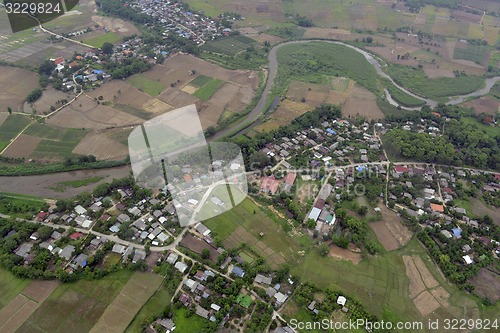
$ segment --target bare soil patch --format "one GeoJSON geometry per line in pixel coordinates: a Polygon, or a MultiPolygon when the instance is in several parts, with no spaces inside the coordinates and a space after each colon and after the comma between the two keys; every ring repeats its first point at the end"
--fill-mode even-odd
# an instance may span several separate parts
{"type": "Polygon", "coordinates": [[[352,261],[351,262],[354,264],[358,264],[361,260],[362,258],[360,253],[349,251],[351,250],[341,248],[335,245],[332,245],[330,251],[328,255],[335,258],[352,261]]]}
{"type": "Polygon", "coordinates": [[[497,100],[488,96],[485,96],[469,101],[463,104],[463,106],[471,108],[475,110],[477,114],[484,113],[494,115],[499,111],[500,105],[500,101],[497,100]]]}
{"type": "Polygon", "coordinates": [[[27,297],[39,303],[43,302],[59,285],[59,282],[56,280],[49,280],[45,281],[39,280],[34,280],[23,290],[22,294],[27,297]]]}
{"type": "Polygon", "coordinates": [[[444,77],[453,78],[455,77],[453,71],[443,68],[441,68],[436,65],[429,64],[425,64],[424,66],[423,64],[423,69],[427,77],[431,79],[436,78],[444,77]]]}
{"type": "Polygon", "coordinates": [[[409,280],[409,294],[410,298],[414,298],[426,289],[424,284],[421,278],[418,270],[412,258],[412,257],[404,255],[402,258],[405,264],[406,268],[407,275],[409,280]]]}
{"type": "Polygon", "coordinates": [[[431,289],[436,287],[440,285],[438,283],[422,260],[423,259],[419,256],[413,256],[413,261],[415,264],[418,270],[425,285],[428,289],[431,289]]]}
{"type": "Polygon", "coordinates": [[[20,158],[30,156],[34,151],[38,145],[42,140],[42,138],[35,137],[27,135],[22,134],[3,152],[2,156],[14,158],[20,158]]]}
{"type": "Polygon", "coordinates": [[[188,84],[186,85],[181,89],[182,91],[187,93],[190,94],[194,94],[198,89],[198,88],[188,84]]]}
{"type": "Polygon", "coordinates": [[[262,44],[267,41],[268,42],[272,44],[274,44],[282,42],[284,39],[278,36],[271,35],[263,33],[250,33],[246,34],[243,34],[257,41],[262,44]]]}
{"type": "Polygon", "coordinates": [[[280,126],[289,124],[292,120],[305,113],[312,110],[313,108],[310,104],[298,102],[290,101],[292,100],[285,99],[280,105],[276,111],[269,116],[267,121],[256,127],[255,130],[259,132],[264,131],[269,131],[277,128],[280,126]]]}
{"type": "Polygon", "coordinates": [[[427,316],[438,309],[440,307],[440,303],[436,300],[430,292],[426,290],[419,294],[413,301],[416,307],[423,317],[427,316]]]}
{"type": "Polygon", "coordinates": [[[500,272],[496,271],[491,267],[486,267],[481,269],[480,269],[479,273],[470,280],[469,279],[469,283],[473,284],[475,287],[474,293],[482,298],[486,297],[493,303],[494,303],[500,300],[500,272]]]}
{"type": "Polygon", "coordinates": [[[148,95],[146,93],[142,92],[127,82],[120,80],[113,80],[106,83],[100,87],[87,93],[93,98],[103,96],[103,100],[112,102],[116,104],[120,104],[129,105],[139,108],[152,98],[148,95]]]}
{"type": "Polygon", "coordinates": [[[99,160],[121,160],[125,158],[128,154],[128,147],[125,145],[109,138],[109,137],[102,133],[89,133],[83,138],[73,151],[74,154],[87,155],[93,155],[99,160]]]}
{"type": "Polygon", "coordinates": [[[6,120],[9,115],[7,112],[4,112],[0,113],[0,126],[2,125],[5,120],[6,120]]]}
{"type": "Polygon", "coordinates": [[[393,212],[384,206],[380,207],[383,218],[382,221],[375,222],[369,223],[370,226],[377,236],[378,239],[382,244],[387,251],[390,251],[401,247],[407,244],[407,242],[411,239],[412,235],[410,231],[402,224],[400,218],[393,212]]]}
{"type": "Polygon", "coordinates": [[[25,99],[34,89],[39,87],[38,80],[38,75],[33,72],[20,68],[5,66],[0,66],[0,110],[4,111],[10,106],[14,111],[18,111],[21,109],[25,99]]]}
{"type": "Polygon", "coordinates": [[[74,96],[60,91],[50,87],[43,90],[42,97],[33,104],[35,110],[37,114],[47,114],[51,112],[50,107],[52,106],[56,109],[62,105],[60,104],[55,104],[60,100],[66,99],[67,100],[71,100],[74,96]]]}
{"type": "Polygon", "coordinates": [[[352,34],[349,30],[337,29],[333,29],[314,27],[310,27],[312,28],[307,28],[304,34],[304,38],[317,38],[330,39],[347,40],[351,40],[352,34]]]}
{"type": "Polygon", "coordinates": [[[351,96],[345,103],[342,107],[342,113],[346,116],[356,116],[358,115],[363,116],[370,120],[375,120],[384,118],[384,114],[379,108],[376,103],[376,98],[374,94],[365,89],[358,86],[354,86],[351,96]]]}
{"type": "Polygon", "coordinates": [[[97,24],[106,28],[113,32],[119,33],[119,34],[128,36],[134,34],[141,35],[141,33],[135,26],[135,25],[129,22],[116,18],[107,17],[103,16],[92,16],[92,20],[97,24]]]}

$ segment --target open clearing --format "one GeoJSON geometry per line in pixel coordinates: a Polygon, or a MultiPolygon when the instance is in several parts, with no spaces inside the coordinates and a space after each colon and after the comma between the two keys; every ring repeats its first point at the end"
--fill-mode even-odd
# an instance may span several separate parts
{"type": "Polygon", "coordinates": [[[309,104],[298,102],[293,101],[286,99],[280,104],[277,110],[267,117],[265,122],[255,128],[255,130],[259,132],[266,131],[270,131],[278,128],[281,126],[289,124],[292,120],[309,111],[313,109],[309,104]]]}
{"type": "Polygon", "coordinates": [[[161,283],[163,278],[155,274],[139,272],[135,272],[120,292],[118,296],[110,303],[96,324],[90,331],[90,333],[113,332],[119,333],[124,332],[137,313],[145,303],[153,294],[157,290],[161,283]]]}
{"type": "Polygon", "coordinates": [[[493,303],[500,301],[500,277],[499,272],[494,270],[494,267],[485,267],[480,269],[478,274],[468,282],[475,286],[474,293],[483,298],[487,298],[493,303]]]}
{"type": "Polygon", "coordinates": [[[20,68],[5,66],[0,66],[0,110],[5,112],[9,106],[15,111],[20,111],[25,99],[34,89],[39,88],[38,79],[38,75],[33,72],[20,68]]]}
{"type": "Polygon", "coordinates": [[[498,112],[499,112],[500,105],[500,101],[488,96],[484,96],[467,102],[462,104],[462,106],[467,107],[474,109],[476,113],[481,114],[479,113],[484,113],[492,115],[494,115],[498,112]]]}
{"type": "Polygon", "coordinates": [[[74,154],[83,155],[93,155],[99,160],[121,160],[127,157],[128,153],[128,147],[125,145],[116,141],[101,133],[89,133],[83,138],[73,151],[74,154]]]}
{"type": "Polygon", "coordinates": [[[404,226],[402,224],[399,217],[393,212],[384,206],[380,207],[383,217],[381,221],[373,222],[369,223],[370,228],[374,231],[378,239],[385,249],[385,250],[390,251],[397,249],[407,244],[412,236],[411,232],[404,226]]]}
{"type": "Polygon", "coordinates": [[[5,332],[13,332],[17,330],[47,298],[60,283],[57,281],[38,281],[36,280],[31,282],[28,286],[7,305],[0,310],[0,331],[5,332]]]}
{"type": "Polygon", "coordinates": [[[404,255],[402,258],[405,264],[407,274],[409,281],[409,295],[413,300],[416,307],[423,316],[426,317],[441,307],[445,308],[449,307],[449,300],[450,296],[448,292],[440,286],[438,282],[432,275],[420,256],[416,255],[412,256],[404,255]]]}
{"type": "Polygon", "coordinates": [[[22,134],[2,153],[2,156],[13,158],[20,158],[30,156],[34,151],[38,145],[42,140],[41,138],[31,136],[22,134]]]}
{"type": "Polygon", "coordinates": [[[351,251],[348,249],[344,249],[339,247],[335,245],[332,245],[330,251],[328,255],[332,257],[344,260],[348,260],[352,262],[353,264],[357,264],[361,261],[362,257],[360,253],[355,252],[351,251]]]}
{"type": "Polygon", "coordinates": [[[13,274],[6,270],[0,268],[0,310],[11,302],[26,286],[30,284],[30,280],[26,279],[20,279],[16,278],[13,274]]]}

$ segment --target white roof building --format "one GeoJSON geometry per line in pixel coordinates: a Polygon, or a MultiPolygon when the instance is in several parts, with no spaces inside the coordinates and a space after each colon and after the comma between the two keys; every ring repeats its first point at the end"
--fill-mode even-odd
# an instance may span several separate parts
{"type": "Polygon", "coordinates": [[[338,304],[342,306],[344,306],[347,300],[344,296],[339,296],[337,300],[337,304],[338,304]]]}

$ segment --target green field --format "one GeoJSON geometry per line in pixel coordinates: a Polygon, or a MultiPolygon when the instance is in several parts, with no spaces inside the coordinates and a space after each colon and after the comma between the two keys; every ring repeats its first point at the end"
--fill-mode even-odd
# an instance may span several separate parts
{"type": "Polygon", "coordinates": [[[174,320],[176,326],[175,333],[185,333],[202,332],[205,326],[209,321],[195,314],[189,317],[186,317],[187,309],[183,307],[178,309],[174,310],[174,316],[173,320],[174,320]]]}
{"type": "Polygon", "coordinates": [[[88,132],[87,130],[79,129],[64,129],[58,128],[48,125],[34,124],[27,129],[27,134],[43,138],[42,140],[36,148],[32,155],[33,158],[38,159],[42,159],[61,160],[62,158],[74,156],[73,155],[72,151],[85,136],[88,132]]]}
{"type": "Polygon", "coordinates": [[[207,43],[201,47],[205,51],[223,54],[233,56],[242,51],[247,49],[250,45],[254,45],[258,43],[255,40],[245,36],[241,35],[237,35],[235,36],[226,37],[215,39],[217,40],[207,42],[207,43]]]}
{"type": "Polygon", "coordinates": [[[302,281],[308,281],[322,288],[332,287],[341,290],[345,290],[347,294],[357,297],[366,307],[372,313],[382,319],[384,311],[391,311],[398,320],[410,321],[423,319],[408,296],[408,288],[409,284],[404,263],[401,255],[419,255],[435,278],[445,290],[450,293],[450,307],[438,309],[431,317],[436,318],[462,318],[464,314],[464,307],[468,308],[468,314],[471,308],[479,308],[480,315],[489,316],[492,311],[482,312],[483,306],[473,297],[445,281],[438,268],[433,264],[425,249],[413,238],[404,248],[365,259],[356,265],[346,260],[340,260],[329,257],[321,257],[315,250],[308,253],[302,262],[292,268],[291,273],[300,277],[302,281]]]}
{"type": "Polygon", "coordinates": [[[212,80],[213,80],[213,78],[203,75],[199,75],[191,81],[190,80],[189,84],[199,88],[203,86],[212,80]]]}
{"type": "Polygon", "coordinates": [[[18,333],[31,332],[43,332],[60,333],[71,332],[75,333],[84,332],[88,332],[94,325],[107,307],[116,297],[132,275],[133,272],[126,270],[122,270],[97,280],[81,280],[74,283],[67,283],[60,285],[34,313],[23,324],[17,331],[18,333]]]}
{"type": "Polygon", "coordinates": [[[16,297],[31,281],[27,279],[20,279],[16,277],[8,271],[0,268],[0,310],[16,297]]]}
{"type": "Polygon", "coordinates": [[[216,79],[211,79],[197,90],[193,95],[205,101],[210,99],[220,87],[224,82],[224,81],[216,79]]]}
{"type": "Polygon", "coordinates": [[[463,117],[459,120],[463,123],[472,125],[477,127],[481,130],[483,131],[492,138],[494,138],[500,135],[500,130],[498,127],[491,125],[485,124],[478,122],[475,118],[469,117],[463,117]]]}
{"type": "Polygon", "coordinates": [[[21,115],[17,115],[9,115],[2,125],[0,127],[0,149],[2,145],[5,147],[10,141],[12,139],[18,135],[30,122],[30,119],[25,116],[21,115]]]}
{"type": "Polygon", "coordinates": [[[42,200],[26,199],[15,197],[6,196],[0,193],[0,213],[2,214],[9,215],[15,217],[20,217],[29,218],[36,214],[42,210],[46,207],[46,203],[42,200]]]}
{"type": "Polygon", "coordinates": [[[90,38],[84,41],[86,43],[98,48],[102,47],[103,44],[107,42],[111,43],[115,43],[121,39],[120,36],[113,32],[108,32],[100,36],[90,38]]]}
{"type": "Polygon", "coordinates": [[[245,240],[248,245],[261,256],[265,257],[267,255],[260,252],[255,246],[255,242],[259,241],[271,249],[277,254],[281,253],[285,258],[285,260],[292,263],[299,260],[298,252],[310,247],[312,240],[307,236],[289,236],[282,226],[289,227],[287,223],[278,217],[271,211],[264,211],[268,208],[262,207],[258,207],[251,199],[246,199],[234,208],[204,222],[204,224],[214,232],[217,238],[233,247],[240,244],[234,244],[230,236],[234,236],[236,229],[244,230],[253,236],[251,240],[245,240]],[[260,235],[261,232],[265,234],[262,238],[260,235]]]}
{"type": "Polygon", "coordinates": [[[462,76],[454,78],[441,78],[429,79],[422,70],[408,66],[394,65],[390,65],[388,68],[388,73],[394,80],[396,82],[414,93],[427,98],[439,99],[445,97],[467,94],[477,90],[484,84],[484,78],[477,76],[462,76]]]}
{"type": "Polygon", "coordinates": [[[373,92],[379,91],[377,74],[373,66],[367,61],[363,55],[352,49],[345,46],[322,42],[311,42],[309,43],[289,45],[284,46],[278,50],[277,55],[279,63],[278,74],[275,80],[275,85],[279,91],[286,89],[290,80],[297,80],[314,83],[323,84],[329,84],[332,76],[337,76],[351,78],[367,89],[373,92]]]}
{"type": "Polygon", "coordinates": [[[170,304],[170,300],[172,295],[163,287],[159,290],[146,302],[130,324],[125,332],[126,333],[133,333],[140,332],[141,330],[142,323],[149,320],[149,318],[153,317],[160,316],[167,305],[170,304]]]}
{"type": "Polygon", "coordinates": [[[395,101],[404,106],[409,107],[415,107],[422,106],[426,103],[423,101],[405,93],[395,86],[388,80],[384,80],[385,85],[391,95],[395,101]]]}
{"type": "Polygon", "coordinates": [[[159,82],[151,79],[141,74],[135,74],[127,79],[127,82],[131,83],[134,86],[141,91],[153,96],[159,95],[166,87],[159,82]]]}
{"type": "Polygon", "coordinates": [[[484,63],[485,57],[488,51],[488,47],[484,45],[474,45],[468,44],[465,49],[455,47],[453,57],[456,59],[460,59],[469,60],[481,65],[484,63]]]}

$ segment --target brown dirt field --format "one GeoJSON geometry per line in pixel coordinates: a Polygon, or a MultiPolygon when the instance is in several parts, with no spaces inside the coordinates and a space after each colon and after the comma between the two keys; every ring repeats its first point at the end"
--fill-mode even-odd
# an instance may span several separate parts
{"type": "Polygon", "coordinates": [[[469,283],[473,284],[475,287],[474,293],[481,297],[485,297],[489,298],[492,303],[494,303],[500,300],[500,276],[497,271],[496,273],[486,267],[481,269],[480,269],[479,273],[470,280],[469,279],[469,283]]]}
{"type": "Polygon", "coordinates": [[[53,106],[57,108],[61,105],[56,105],[56,101],[64,99],[71,100],[74,96],[57,90],[51,87],[50,87],[43,90],[42,97],[33,104],[37,114],[45,114],[51,112],[50,107],[53,106]]]}
{"type": "Polygon", "coordinates": [[[356,253],[346,249],[341,248],[335,245],[332,245],[330,251],[328,255],[335,258],[351,261],[354,264],[358,264],[361,260],[362,258],[360,253],[356,253]]]}
{"type": "Polygon", "coordinates": [[[418,295],[426,289],[426,288],[421,278],[418,270],[412,258],[412,257],[404,255],[402,258],[405,264],[406,268],[406,274],[409,280],[409,295],[412,299],[418,295]]]}
{"type": "Polygon", "coordinates": [[[418,61],[411,57],[405,60],[401,59],[398,60],[397,57],[399,55],[401,56],[407,53],[412,53],[420,49],[419,48],[405,43],[398,42],[393,48],[392,44],[394,43],[389,44],[392,46],[378,47],[370,46],[372,47],[365,47],[373,53],[379,55],[387,61],[390,62],[410,66],[416,66],[420,63],[418,61]]]}
{"type": "Polygon", "coordinates": [[[375,120],[384,118],[384,114],[378,107],[376,103],[376,98],[374,94],[363,88],[355,86],[353,90],[350,98],[346,101],[342,107],[342,112],[344,116],[357,116],[358,114],[365,117],[370,120],[374,119],[375,120]]]}
{"type": "Polygon", "coordinates": [[[34,280],[23,290],[22,294],[27,297],[39,303],[43,302],[60,284],[57,280],[50,280],[46,281],[38,280],[34,280]]]}
{"type": "Polygon", "coordinates": [[[310,27],[312,28],[307,28],[304,34],[304,38],[317,38],[332,39],[347,40],[351,39],[352,34],[349,30],[337,29],[333,29],[314,27],[310,27]]]}
{"type": "Polygon", "coordinates": [[[73,151],[74,154],[87,155],[93,155],[99,160],[121,160],[127,157],[128,153],[128,147],[123,144],[111,139],[102,133],[88,133],[80,142],[73,151]]]}
{"type": "Polygon", "coordinates": [[[350,19],[353,29],[372,30],[376,30],[378,26],[377,25],[377,21],[375,9],[375,6],[362,4],[358,3],[352,3],[350,10],[350,19]]]}
{"type": "Polygon", "coordinates": [[[484,27],[484,38],[488,43],[490,45],[495,45],[497,40],[500,33],[500,28],[492,27],[484,27]]]}
{"type": "Polygon", "coordinates": [[[297,198],[300,203],[302,203],[306,201],[310,198],[314,198],[319,191],[319,189],[317,185],[312,183],[304,183],[297,192],[297,198]]]}
{"type": "Polygon", "coordinates": [[[176,108],[179,108],[188,105],[195,104],[201,100],[191,95],[179,90],[175,88],[167,88],[162,94],[158,96],[158,99],[176,108]]]}
{"type": "Polygon", "coordinates": [[[296,102],[285,99],[280,105],[276,111],[269,116],[267,121],[256,127],[255,130],[259,132],[265,131],[269,131],[277,128],[283,125],[289,124],[292,120],[305,113],[312,110],[313,108],[312,106],[306,103],[296,102]]]}
{"type": "Polygon", "coordinates": [[[10,106],[14,111],[18,111],[21,109],[25,99],[29,94],[30,92],[39,87],[38,80],[38,75],[33,72],[24,69],[6,66],[0,66],[0,110],[5,110],[10,106]]]}
{"type": "Polygon", "coordinates": [[[142,92],[130,84],[125,81],[119,80],[113,80],[106,83],[100,87],[87,93],[93,98],[103,96],[104,100],[110,101],[116,104],[121,104],[130,105],[139,108],[143,106],[147,102],[152,99],[150,96],[143,92],[142,92]]]}
{"type": "Polygon", "coordinates": [[[224,111],[228,106],[229,102],[235,97],[240,89],[240,87],[232,83],[226,82],[215,93],[207,102],[211,105],[205,108],[199,108],[198,110],[202,126],[205,129],[211,126],[215,126],[220,117],[224,111]]]}
{"type": "Polygon", "coordinates": [[[485,96],[462,104],[463,106],[471,108],[475,110],[477,114],[484,113],[494,115],[499,111],[500,105],[500,101],[497,100],[487,96],[485,96]]]}
{"type": "Polygon", "coordinates": [[[413,300],[413,301],[416,307],[421,314],[421,315],[425,317],[435,311],[440,307],[440,303],[435,299],[429,291],[425,291],[421,293],[413,300]]]}
{"type": "Polygon", "coordinates": [[[450,294],[442,287],[438,287],[433,290],[432,289],[432,294],[437,301],[439,302],[442,307],[447,308],[451,305],[450,304],[449,300],[450,294]]]}
{"type": "Polygon", "coordinates": [[[251,87],[241,86],[234,98],[227,104],[227,109],[233,112],[237,112],[238,113],[244,111],[246,107],[250,104],[252,100],[255,95],[255,91],[250,88],[251,87]]]}
{"type": "Polygon", "coordinates": [[[210,252],[210,258],[213,262],[217,262],[218,253],[215,248],[214,248],[204,241],[200,239],[197,238],[191,234],[190,233],[186,233],[186,234],[183,238],[179,244],[180,245],[193,251],[199,254],[201,254],[203,250],[204,249],[208,249],[210,252]]]}
{"type": "Polygon", "coordinates": [[[428,64],[424,64],[426,65],[423,65],[423,69],[427,77],[431,79],[436,78],[445,77],[454,78],[455,76],[453,72],[453,71],[442,68],[437,68],[437,65],[428,64]]]}
{"type": "Polygon", "coordinates": [[[117,18],[113,18],[102,16],[92,16],[92,19],[95,23],[121,35],[127,36],[135,34],[137,35],[141,35],[141,32],[136,28],[134,24],[117,18]]]}
{"type": "Polygon", "coordinates": [[[162,281],[162,277],[158,275],[154,275],[149,273],[136,272],[130,279],[120,292],[120,293],[106,309],[97,322],[90,331],[90,333],[99,333],[104,332],[115,333],[124,332],[137,313],[148,299],[150,298],[160,285],[162,281]],[[148,283],[143,283],[145,278],[148,283]]]}
{"type": "Polygon", "coordinates": [[[248,34],[244,34],[244,35],[257,41],[262,44],[267,41],[271,43],[272,44],[274,44],[282,42],[284,39],[280,37],[263,33],[250,33],[248,34]]]}
{"type": "Polygon", "coordinates": [[[424,13],[419,13],[415,19],[415,25],[419,25],[424,26],[427,20],[427,15],[424,13]]]}
{"type": "Polygon", "coordinates": [[[379,222],[375,222],[369,223],[370,228],[374,231],[377,237],[377,238],[383,246],[386,251],[391,251],[396,249],[399,248],[400,244],[387,228],[386,223],[382,221],[377,221],[379,222]]]}
{"type": "Polygon", "coordinates": [[[433,276],[425,264],[420,256],[413,256],[413,261],[415,264],[426,287],[430,289],[437,287],[439,284],[438,282],[433,276]]]}
{"type": "Polygon", "coordinates": [[[152,116],[159,114],[161,114],[169,111],[173,109],[174,108],[170,105],[158,99],[154,98],[146,102],[142,107],[145,111],[152,113],[152,116]]]}
{"type": "Polygon", "coordinates": [[[9,115],[9,113],[5,112],[0,112],[0,127],[8,117],[9,115]]]}
{"type": "Polygon", "coordinates": [[[40,138],[22,134],[3,152],[2,156],[14,158],[19,158],[29,156],[32,154],[42,139],[40,138]]]}

